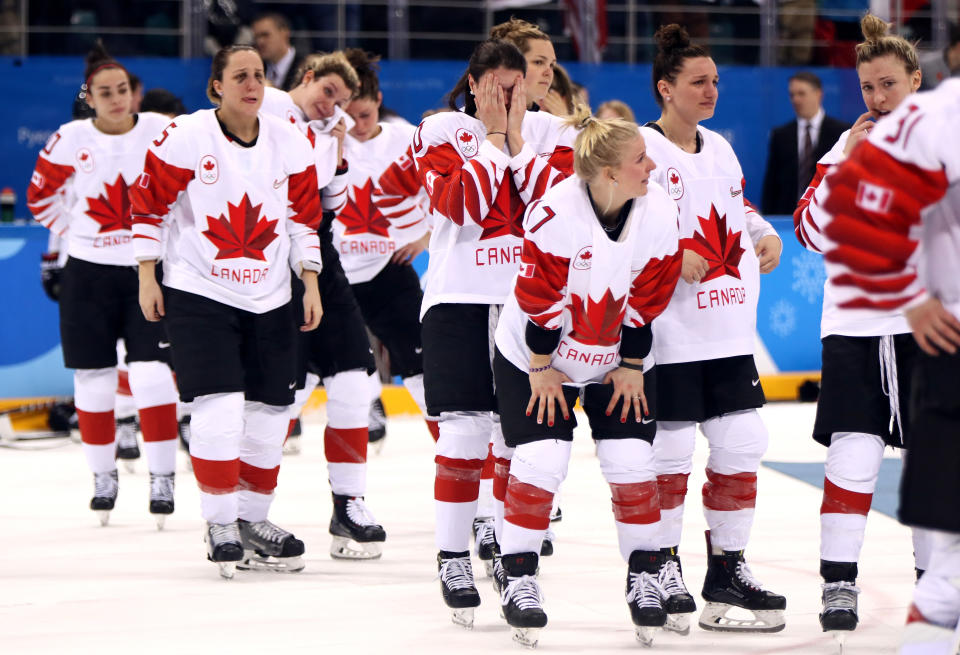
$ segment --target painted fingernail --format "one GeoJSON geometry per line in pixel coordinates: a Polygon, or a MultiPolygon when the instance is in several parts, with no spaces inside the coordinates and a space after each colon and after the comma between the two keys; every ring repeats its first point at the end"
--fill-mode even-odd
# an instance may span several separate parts
{"type": "Polygon", "coordinates": [[[621,417],[621,423],[626,423],[626,419],[625,417],[621,417]]]}
{"type": "Polygon", "coordinates": [[[610,410],[609,412],[608,410],[606,413],[606,416],[610,416],[611,414],[610,410]]]}
{"type": "Polygon", "coordinates": [[[554,423],[553,421],[549,421],[548,424],[549,427],[553,427],[554,423]]]}

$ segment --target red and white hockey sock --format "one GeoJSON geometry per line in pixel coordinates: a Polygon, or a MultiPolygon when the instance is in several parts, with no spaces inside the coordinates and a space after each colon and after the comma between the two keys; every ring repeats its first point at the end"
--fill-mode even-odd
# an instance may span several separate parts
{"type": "Polygon", "coordinates": [[[932,548],[932,531],[924,528],[912,527],[911,534],[916,568],[924,572],[929,566],[932,548]]]}
{"type": "Polygon", "coordinates": [[[960,534],[930,530],[930,558],[929,565],[915,587],[913,602],[917,609],[928,622],[945,627],[955,627],[960,619],[960,562],[960,534]]]}
{"type": "Polygon", "coordinates": [[[820,555],[822,560],[834,562],[857,562],[862,547],[867,519],[883,456],[884,442],[880,436],[861,433],[836,433],[832,436],[825,464],[824,489],[820,511],[821,532],[820,555]]]}
{"type": "Polygon", "coordinates": [[[130,386],[128,369],[122,362],[117,366],[118,382],[116,391],[114,412],[117,420],[135,416],[137,409],[130,386]]]}
{"type": "Polygon", "coordinates": [[[661,527],[661,541],[657,548],[670,548],[679,546],[682,530],[683,513],[685,498],[688,488],[689,473],[657,475],[658,494],[660,501],[661,527]]]}
{"type": "Polygon", "coordinates": [[[439,438],[439,418],[428,414],[425,401],[425,394],[423,378],[423,373],[405,378],[401,381],[410,394],[424,416],[429,431],[435,443],[439,438]]]}
{"type": "Polygon", "coordinates": [[[544,535],[549,525],[554,495],[566,476],[571,451],[572,441],[544,440],[519,445],[515,448],[510,464],[510,473],[507,484],[504,508],[504,518],[500,543],[502,555],[532,552],[539,554],[544,535]]]}
{"type": "Polygon", "coordinates": [[[304,407],[312,394],[320,382],[320,377],[312,373],[307,373],[305,379],[305,384],[303,389],[296,389],[294,403],[288,407],[289,423],[285,440],[292,434],[296,422],[300,417],[304,407]]]}
{"type": "Polygon", "coordinates": [[[195,476],[200,490],[201,514],[206,521],[214,523],[231,523],[238,518],[240,459],[240,446],[244,430],[244,394],[236,392],[199,396],[194,399],[191,420],[190,452],[195,476]]]}
{"type": "Polygon", "coordinates": [[[251,522],[266,521],[274,496],[282,455],[282,448],[288,416],[288,408],[284,406],[274,406],[245,400],[244,412],[245,424],[240,449],[238,517],[251,522]]]}
{"type": "Polygon", "coordinates": [[[117,369],[112,367],[101,369],[77,369],[74,374],[74,397],[84,454],[87,460],[90,470],[96,474],[116,470],[115,423],[114,412],[115,394],[117,383],[117,369]]]}
{"type": "Polygon", "coordinates": [[[651,551],[660,549],[660,511],[657,481],[655,475],[653,450],[651,444],[641,439],[603,439],[597,441],[597,455],[604,477],[610,486],[613,512],[621,555],[628,563],[631,553],[637,550],[651,551]]]}
{"type": "Polygon", "coordinates": [[[141,430],[150,473],[168,474],[175,472],[178,428],[177,423],[177,392],[169,365],[158,361],[144,362],[136,361],[130,363],[128,377],[131,390],[139,412],[141,430]]]}
{"type": "Polygon", "coordinates": [[[440,419],[440,437],[436,445],[435,507],[436,523],[436,543],[438,550],[460,552],[469,550],[469,545],[472,522],[475,517],[480,484],[480,476],[487,455],[492,423],[490,412],[444,412],[440,419]]]}
{"type": "Polygon", "coordinates": [[[478,501],[476,513],[476,518],[494,518],[494,504],[493,485],[495,458],[492,452],[492,441],[488,446],[488,453],[481,471],[478,501]]]}
{"type": "Polygon", "coordinates": [[[696,422],[680,421],[658,421],[656,438],[653,445],[661,509],[661,540],[659,546],[663,548],[678,547],[682,535],[684,503],[687,490],[687,480],[692,469],[693,456],[697,432],[696,422]]]}
{"type": "Polygon", "coordinates": [[[329,480],[333,494],[363,497],[366,489],[367,449],[369,439],[369,416],[370,404],[368,375],[363,369],[338,373],[323,380],[328,397],[327,408],[327,424],[324,436],[324,444],[328,467],[329,480]]]}
{"type": "Polygon", "coordinates": [[[514,449],[508,447],[505,443],[499,421],[496,421],[491,446],[491,452],[494,457],[493,485],[494,521],[495,535],[498,541],[502,533],[504,520],[506,492],[510,470],[510,463],[514,453],[514,449]]]}

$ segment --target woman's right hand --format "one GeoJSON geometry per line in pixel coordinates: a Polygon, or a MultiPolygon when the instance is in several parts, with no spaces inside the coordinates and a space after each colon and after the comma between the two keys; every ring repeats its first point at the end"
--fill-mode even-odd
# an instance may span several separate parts
{"type": "Polygon", "coordinates": [[[477,108],[477,119],[483,123],[487,132],[500,132],[505,134],[507,130],[507,115],[505,95],[497,77],[493,72],[486,72],[474,86],[473,90],[477,108]]]}
{"type": "Polygon", "coordinates": [[[154,261],[139,262],[139,303],[145,319],[151,322],[159,322],[165,314],[164,301],[162,291],[156,278],[154,261]]]}
{"type": "Polygon", "coordinates": [[[699,281],[706,275],[709,270],[709,265],[706,259],[694,251],[686,248],[683,253],[683,259],[681,273],[681,278],[687,283],[692,284],[699,281]]]}
{"type": "MultiPolygon", "coordinates": [[[[526,416],[530,416],[536,406],[537,412],[537,423],[542,425],[546,409],[547,423],[551,428],[555,422],[555,405],[559,404],[564,420],[569,420],[570,413],[563,392],[562,383],[571,381],[566,375],[551,367],[543,371],[529,374],[529,382],[531,389],[531,394],[526,411],[526,416]]],[[[531,369],[540,367],[531,364],[531,369]]]]}
{"type": "Polygon", "coordinates": [[[873,119],[873,113],[868,111],[860,116],[851,128],[848,138],[843,151],[844,157],[848,157],[855,146],[868,137],[875,124],[871,119],[873,119]]]}

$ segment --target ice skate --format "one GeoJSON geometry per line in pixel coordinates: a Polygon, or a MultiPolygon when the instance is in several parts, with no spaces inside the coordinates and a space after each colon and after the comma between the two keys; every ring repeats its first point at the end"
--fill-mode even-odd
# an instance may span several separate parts
{"type": "Polygon", "coordinates": [[[174,485],[175,473],[163,474],[158,474],[150,473],[150,496],[149,509],[150,513],[154,515],[157,525],[158,531],[164,528],[166,516],[174,513],[174,485]]]}
{"type": "Polygon", "coordinates": [[[474,608],[480,605],[480,598],[479,593],[475,585],[469,551],[458,552],[440,551],[437,558],[438,566],[438,577],[441,583],[442,596],[446,604],[452,611],[452,622],[468,629],[473,629],[474,617],[474,608]]]}
{"type": "Polygon", "coordinates": [[[109,521],[110,512],[114,508],[116,499],[118,494],[118,471],[115,469],[108,472],[94,474],[95,491],[93,497],[90,502],[90,509],[96,512],[102,526],[106,526],[109,521]]]}
{"type": "Polygon", "coordinates": [[[266,520],[258,522],[250,522],[238,519],[239,532],[243,549],[243,558],[236,568],[243,570],[256,570],[293,573],[301,571],[306,566],[301,556],[305,553],[304,543],[289,532],[266,520]]]}
{"type": "Polygon", "coordinates": [[[284,442],[283,447],[283,456],[294,455],[299,455],[301,452],[301,446],[302,426],[299,416],[294,422],[292,430],[284,442]]]}
{"type": "Polygon", "coordinates": [[[134,461],[140,458],[140,451],[137,438],[137,434],[138,428],[136,416],[128,417],[117,419],[116,424],[116,458],[123,461],[125,470],[129,473],[133,473],[135,469],[134,461]]]}
{"type": "Polygon", "coordinates": [[[191,435],[191,416],[188,414],[181,417],[178,421],[178,435],[181,446],[184,451],[188,456],[186,459],[186,466],[188,470],[193,471],[193,466],[192,459],[189,457],[190,447],[189,447],[191,435]]]}
{"type": "Polygon", "coordinates": [[[638,551],[631,552],[629,560],[625,594],[635,628],[636,639],[645,647],[651,647],[656,631],[664,626],[667,620],[667,612],[665,605],[666,593],[660,582],[665,563],[665,555],[659,551],[638,551]]]}
{"type": "Polygon", "coordinates": [[[857,600],[860,589],[854,585],[857,575],[857,563],[835,562],[821,560],[820,573],[825,582],[822,586],[822,599],[823,611],[818,615],[823,632],[832,632],[842,646],[845,635],[856,628],[858,623],[857,600]]]}
{"type": "Polygon", "coordinates": [[[538,566],[538,553],[520,553],[501,556],[501,560],[506,577],[506,584],[500,594],[501,613],[511,627],[513,640],[526,647],[533,648],[537,646],[540,630],[547,625],[547,616],[542,607],[543,597],[535,576],[538,566]]]}
{"type": "Polygon", "coordinates": [[[336,559],[376,559],[381,557],[383,544],[386,538],[386,534],[382,526],[378,524],[372,514],[366,506],[362,497],[355,497],[333,494],[333,504],[334,512],[330,522],[329,531],[333,538],[330,551],[331,556],[336,559]]]}
{"type": "Polygon", "coordinates": [[[208,523],[204,531],[204,541],[207,546],[207,559],[217,564],[222,578],[233,579],[238,561],[243,560],[243,549],[238,524],[235,520],[234,522],[226,524],[208,523]]]}
{"type": "Polygon", "coordinates": [[[556,540],[556,535],[552,529],[548,527],[545,533],[541,544],[540,555],[542,557],[552,556],[554,552],[554,544],[556,540]]]}
{"type": "Polygon", "coordinates": [[[658,575],[658,583],[663,587],[666,598],[664,604],[667,615],[667,619],[663,629],[683,635],[689,635],[691,614],[696,611],[696,602],[686,587],[682,575],[682,569],[680,559],[676,552],[677,548],[666,548],[660,550],[665,556],[665,562],[658,575]]]}
{"type": "Polygon", "coordinates": [[[911,605],[907,618],[907,622],[901,637],[900,646],[898,651],[899,655],[955,655],[958,651],[958,642],[960,642],[960,624],[955,628],[946,627],[931,623],[923,616],[915,605],[911,605]]]}
{"type": "MultiPolygon", "coordinates": [[[[502,559],[498,548],[492,561],[492,571],[491,578],[493,587],[495,591],[499,596],[503,590],[507,585],[507,577],[502,564],[502,559]]],[[[501,609],[501,618],[503,618],[502,613],[501,609]]]]}
{"type": "Polygon", "coordinates": [[[385,443],[387,420],[384,407],[379,397],[372,401],[369,412],[368,441],[370,444],[374,444],[374,449],[377,454],[381,452],[385,443]]]}
{"type": "Polygon", "coordinates": [[[494,525],[494,519],[491,517],[479,517],[474,519],[473,525],[474,547],[474,551],[477,556],[483,563],[486,575],[489,577],[493,575],[493,563],[497,545],[495,538],[494,525]]]}
{"type": "Polygon", "coordinates": [[[786,606],[786,598],[762,589],[761,585],[753,576],[743,556],[743,551],[724,551],[714,552],[710,542],[710,532],[706,531],[708,555],[708,566],[703,588],[702,596],[707,603],[699,618],[700,627],[707,630],[764,633],[782,631],[785,626],[783,612],[786,606]],[[738,618],[727,615],[734,608],[740,608],[752,614],[753,618],[738,618]]]}

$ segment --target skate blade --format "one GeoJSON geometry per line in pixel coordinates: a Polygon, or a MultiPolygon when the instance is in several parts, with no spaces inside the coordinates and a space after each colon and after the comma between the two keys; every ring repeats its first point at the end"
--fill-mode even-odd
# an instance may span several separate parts
{"type": "Polygon", "coordinates": [[[782,610],[748,610],[741,608],[736,609],[752,613],[753,619],[742,619],[725,616],[730,611],[735,607],[727,604],[708,602],[700,615],[699,626],[703,629],[712,631],[770,633],[782,631],[785,627],[785,622],[782,610]]]}
{"type": "Polygon", "coordinates": [[[652,647],[655,635],[660,628],[653,626],[635,626],[635,637],[642,646],[647,648],[652,647]]]}
{"type": "Polygon", "coordinates": [[[158,531],[163,531],[165,526],[166,514],[156,514],[154,515],[158,531]]]}
{"type": "Polygon", "coordinates": [[[110,517],[110,510],[95,510],[99,520],[102,527],[106,527],[108,525],[110,517]]]}
{"type": "Polygon", "coordinates": [[[237,568],[237,562],[216,562],[221,577],[228,580],[233,579],[237,568]]]}
{"type": "Polygon", "coordinates": [[[491,559],[489,560],[481,560],[483,563],[485,573],[487,577],[493,577],[494,571],[494,567],[493,560],[491,559]]]}
{"type": "Polygon", "coordinates": [[[331,543],[330,554],[334,559],[355,560],[360,560],[379,559],[382,554],[383,542],[357,542],[347,537],[336,536],[334,535],[331,543]]]}
{"type": "Polygon", "coordinates": [[[689,635],[690,631],[690,623],[691,613],[684,613],[682,614],[668,614],[664,629],[671,632],[685,636],[689,635]]]}
{"type": "Polygon", "coordinates": [[[512,627],[512,639],[517,643],[527,648],[536,648],[538,644],[540,632],[542,628],[524,628],[512,627]]]}
{"type": "Polygon", "coordinates": [[[136,472],[136,468],[135,464],[136,460],[130,459],[131,460],[124,459],[126,460],[121,460],[123,464],[123,467],[126,472],[130,474],[134,474],[136,472]]]}
{"type": "Polygon", "coordinates": [[[848,635],[851,631],[829,631],[838,644],[839,650],[839,654],[842,655],[844,651],[845,642],[848,635]]]}
{"type": "Polygon", "coordinates": [[[284,456],[295,456],[301,454],[301,446],[299,437],[289,437],[283,447],[282,451],[284,456]]]}
{"type": "Polygon", "coordinates": [[[451,608],[451,619],[453,623],[466,629],[472,630],[474,625],[474,612],[475,608],[469,607],[471,608],[451,608]]]}
{"type": "Polygon", "coordinates": [[[237,563],[237,568],[241,570],[261,571],[281,573],[295,573],[301,571],[305,568],[305,561],[299,556],[285,558],[271,557],[261,557],[251,550],[245,550],[244,555],[244,559],[237,563]]]}

